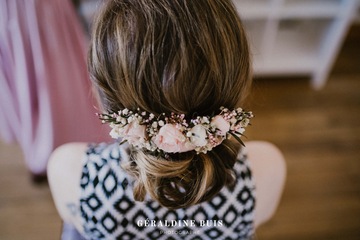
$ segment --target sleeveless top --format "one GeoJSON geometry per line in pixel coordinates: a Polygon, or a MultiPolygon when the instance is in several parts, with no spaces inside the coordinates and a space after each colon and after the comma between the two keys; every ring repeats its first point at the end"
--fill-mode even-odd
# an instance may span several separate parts
{"type": "Polygon", "coordinates": [[[133,179],[126,171],[122,169],[121,164],[129,159],[128,153],[117,143],[108,145],[103,143],[96,145],[90,145],[86,153],[81,179],[80,208],[85,239],[119,239],[123,240],[130,239],[134,240],[141,239],[187,239],[192,240],[219,239],[252,239],[254,232],[254,208],[255,204],[254,185],[246,155],[240,152],[234,167],[236,175],[236,184],[232,187],[223,187],[221,191],[210,200],[190,207],[171,210],[161,206],[157,202],[149,198],[143,202],[135,201],[133,197],[133,179]]]}

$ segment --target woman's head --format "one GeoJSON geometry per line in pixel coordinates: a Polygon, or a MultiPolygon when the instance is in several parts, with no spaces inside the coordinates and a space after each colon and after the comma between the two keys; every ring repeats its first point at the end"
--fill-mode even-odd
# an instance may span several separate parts
{"type": "MultiPolygon", "coordinates": [[[[161,113],[169,114],[172,112],[185,115],[190,118],[195,115],[208,115],[217,113],[222,105],[231,109],[241,104],[247,94],[251,81],[251,73],[248,44],[242,25],[230,0],[107,0],[95,22],[93,36],[89,54],[89,71],[101,98],[103,108],[109,111],[116,111],[123,108],[134,109],[138,108],[157,115],[161,113]]],[[[171,208],[184,207],[210,198],[225,184],[230,183],[233,178],[231,171],[239,147],[227,140],[207,154],[188,153],[172,155],[169,160],[141,151],[134,152],[132,164],[127,167],[138,180],[134,191],[135,199],[142,200],[146,191],[163,205],[171,208]]]]}
{"type": "Polygon", "coordinates": [[[216,111],[222,106],[233,108],[245,97],[250,81],[249,51],[244,31],[233,7],[229,0],[129,0],[109,0],[106,4],[95,23],[92,44],[90,50],[89,60],[90,72],[101,94],[105,110],[117,110],[123,108],[134,109],[138,108],[155,113],[169,112],[184,113],[191,116],[193,113],[206,114],[216,111]]]}

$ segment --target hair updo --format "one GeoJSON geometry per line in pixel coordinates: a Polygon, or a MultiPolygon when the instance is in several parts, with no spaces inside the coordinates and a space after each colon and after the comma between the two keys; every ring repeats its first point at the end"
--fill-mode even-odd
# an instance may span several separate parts
{"type": "MultiPolygon", "coordinates": [[[[117,111],[124,108],[133,109],[139,108],[156,115],[162,113],[169,114],[173,112],[177,114],[184,114],[190,118],[195,115],[203,116],[217,114],[221,106],[231,109],[240,105],[245,98],[251,84],[251,73],[248,43],[243,27],[235,9],[230,0],[107,0],[94,23],[94,31],[88,58],[90,74],[101,99],[103,108],[109,111],[117,111]]],[[[208,200],[220,191],[223,186],[233,183],[235,177],[232,169],[241,145],[225,139],[222,144],[206,154],[197,154],[193,151],[184,153],[172,154],[166,159],[148,152],[134,149],[131,154],[131,158],[125,169],[135,177],[134,200],[143,201],[147,193],[162,205],[169,208],[182,208],[208,200]]]]}

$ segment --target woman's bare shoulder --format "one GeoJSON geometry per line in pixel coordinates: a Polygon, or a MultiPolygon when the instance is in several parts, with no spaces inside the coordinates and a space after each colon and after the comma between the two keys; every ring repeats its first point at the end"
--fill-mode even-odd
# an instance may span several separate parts
{"type": "Polygon", "coordinates": [[[52,180],[63,182],[66,178],[74,179],[75,175],[79,175],[79,170],[81,170],[82,164],[82,159],[84,156],[87,147],[87,143],[67,143],[55,149],[51,155],[48,162],[47,171],[49,180],[51,185],[52,180]]]}
{"type": "Polygon", "coordinates": [[[79,229],[80,217],[79,209],[80,187],[80,182],[83,162],[82,160],[86,151],[87,145],[86,143],[68,143],[57,148],[50,157],[47,169],[48,180],[54,201],[59,214],[64,221],[73,224],[79,229]]]}
{"type": "Polygon", "coordinates": [[[83,156],[88,145],[87,143],[81,143],[76,142],[74,143],[68,143],[60,146],[54,150],[50,157],[49,164],[52,160],[54,162],[58,162],[57,159],[61,159],[60,161],[67,161],[62,159],[66,159],[77,157],[81,157],[83,156]]]}
{"type": "Polygon", "coordinates": [[[256,199],[257,201],[255,209],[255,227],[269,220],[274,214],[279,203],[286,179],[286,162],[280,150],[274,145],[268,142],[262,141],[254,141],[246,143],[246,147],[250,164],[254,177],[256,188],[256,199]]]}

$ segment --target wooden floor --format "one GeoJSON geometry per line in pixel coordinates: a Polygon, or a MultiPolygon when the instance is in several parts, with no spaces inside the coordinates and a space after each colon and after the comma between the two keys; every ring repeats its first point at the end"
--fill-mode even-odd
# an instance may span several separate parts
{"type": "MultiPolygon", "coordinates": [[[[333,240],[360,240],[360,44],[360,26],[352,29],[324,89],[320,91],[313,91],[309,86],[308,79],[256,79],[251,107],[256,116],[250,129],[247,133],[249,139],[261,139],[271,141],[280,147],[286,158],[288,169],[287,181],[280,205],[273,219],[258,229],[256,239],[273,240],[333,240]]],[[[0,240],[59,239],[61,222],[55,210],[47,184],[33,184],[25,167],[20,149],[15,145],[7,145],[0,143],[0,240]]]]}
{"type": "Polygon", "coordinates": [[[278,210],[274,218],[269,222],[258,229],[258,239],[291,240],[317,239],[356,240],[360,239],[360,27],[355,27],[350,33],[326,85],[324,89],[317,92],[312,90],[304,79],[262,79],[255,82],[255,89],[252,101],[252,107],[256,116],[251,129],[247,134],[250,138],[263,139],[271,141],[278,145],[286,157],[288,172],[286,187],[278,210]]]}

